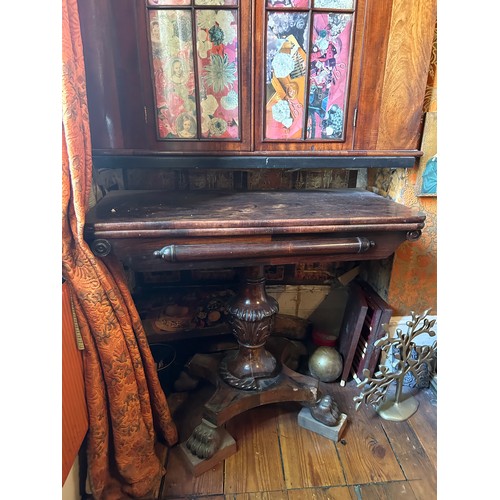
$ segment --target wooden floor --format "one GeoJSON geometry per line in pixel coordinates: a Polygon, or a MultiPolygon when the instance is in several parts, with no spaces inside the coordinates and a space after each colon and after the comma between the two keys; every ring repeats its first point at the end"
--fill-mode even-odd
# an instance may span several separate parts
{"type": "MultiPolygon", "coordinates": [[[[159,497],[163,499],[191,498],[221,500],[244,500],[248,499],[281,500],[333,499],[338,500],[407,499],[434,500],[437,496],[437,457],[436,434],[437,411],[435,393],[430,389],[414,392],[421,405],[416,413],[405,422],[384,421],[370,406],[363,405],[356,411],[352,398],[360,392],[352,380],[343,388],[336,384],[331,384],[333,393],[341,411],[348,415],[348,424],[339,443],[335,443],[298,425],[297,416],[302,406],[295,403],[280,403],[255,408],[235,417],[226,424],[226,429],[236,439],[238,452],[199,477],[193,477],[182,459],[178,445],[169,450],[166,460],[167,473],[162,484],[159,497]]],[[[209,398],[213,390],[212,386],[204,385],[189,394],[171,394],[169,401],[183,442],[200,419],[200,404],[209,398]]]]}

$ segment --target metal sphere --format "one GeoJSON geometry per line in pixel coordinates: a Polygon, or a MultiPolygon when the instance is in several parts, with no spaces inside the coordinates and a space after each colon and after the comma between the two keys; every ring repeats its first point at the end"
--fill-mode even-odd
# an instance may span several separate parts
{"type": "Polygon", "coordinates": [[[323,382],[332,382],[338,379],[342,373],[343,363],[342,357],[338,351],[333,347],[321,346],[316,349],[310,357],[308,365],[311,374],[323,382]]]}

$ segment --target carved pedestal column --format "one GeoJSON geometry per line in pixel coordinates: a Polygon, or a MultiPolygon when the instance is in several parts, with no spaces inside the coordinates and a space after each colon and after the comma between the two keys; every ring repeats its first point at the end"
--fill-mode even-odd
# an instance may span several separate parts
{"type": "Polygon", "coordinates": [[[278,302],[266,294],[263,266],[246,268],[245,276],[246,282],[238,297],[230,304],[229,309],[233,332],[237,339],[239,346],[238,351],[230,353],[221,363],[219,368],[222,379],[231,386],[239,389],[252,390],[258,390],[269,386],[280,372],[280,365],[273,355],[263,347],[271,333],[274,322],[274,316],[278,310],[278,302]]]}

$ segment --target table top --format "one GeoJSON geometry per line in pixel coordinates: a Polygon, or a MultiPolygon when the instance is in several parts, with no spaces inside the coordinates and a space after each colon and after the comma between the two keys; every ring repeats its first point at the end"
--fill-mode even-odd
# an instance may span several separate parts
{"type": "Polygon", "coordinates": [[[341,232],[358,230],[362,227],[372,230],[415,230],[423,228],[425,217],[423,213],[366,190],[358,189],[325,190],[249,191],[244,192],[226,191],[196,191],[182,192],[122,190],[109,192],[86,216],[86,234],[92,237],[113,237],[117,238],[143,236],[206,236],[325,232],[341,232]]]}

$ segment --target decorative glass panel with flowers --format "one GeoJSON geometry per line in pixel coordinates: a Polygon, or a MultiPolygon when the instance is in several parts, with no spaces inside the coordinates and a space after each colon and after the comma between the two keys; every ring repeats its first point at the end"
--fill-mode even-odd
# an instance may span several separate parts
{"type": "Polygon", "coordinates": [[[238,138],[239,134],[238,61],[237,25],[236,10],[197,10],[196,15],[198,67],[201,110],[201,133],[203,138],[238,138]]]}
{"type": "Polygon", "coordinates": [[[281,2],[268,0],[267,6],[276,8],[267,11],[266,48],[267,61],[266,72],[265,138],[273,140],[326,140],[343,141],[345,133],[345,111],[349,87],[351,44],[353,25],[353,13],[344,11],[353,9],[353,0],[315,0],[314,5],[317,9],[326,7],[339,9],[340,12],[309,9],[291,12],[288,8],[296,6],[293,0],[281,2]],[[280,11],[277,7],[285,7],[280,11]]]}
{"type": "MultiPolygon", "coordinates": [[[[239,118],[240,106],[238,60],[238,11],[235,7],[216,10],[190,7],[183,9],[161,8],[149,9],[151,52],[157,123],[157,135],[160,140],[179,139],[238,139],[240,135],[239,118]]],[[[195,5],[236,5],[238,0],[194,0],[195,5]]],[[[149,5],[191,5],[191,0],[149,0],[149,5]]]]}

